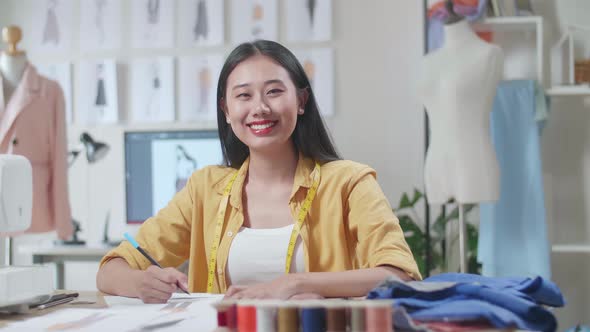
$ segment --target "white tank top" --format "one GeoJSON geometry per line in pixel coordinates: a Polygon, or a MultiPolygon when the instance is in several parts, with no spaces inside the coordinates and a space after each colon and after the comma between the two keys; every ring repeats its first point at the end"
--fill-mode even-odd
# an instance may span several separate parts
{"type": "MultiPolygon", "coordinates": [[[[227,276],[231,285],[246,285],[264,282],[272,281],[285,273],[285,264],[288,245],[294,225],[292,224],[284,227],[269,229],[256,229],[241,227],[239,231],[235,236],[230,248],[227,266],[227,276]]],[[[305,272],[304,254],[301,245],[301,237],[299,236],[295,245],[294,254],[291,264],[290,273],[301,272],[305,272]]]]}

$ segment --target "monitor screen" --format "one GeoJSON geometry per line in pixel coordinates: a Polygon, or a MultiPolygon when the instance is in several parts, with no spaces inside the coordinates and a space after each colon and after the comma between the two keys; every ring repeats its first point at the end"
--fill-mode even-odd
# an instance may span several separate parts
{"type": "Polygon", "coordinates": [[[154,215],[169,202],[176,192],[183,188],[193,171],[197,170],[209,165],[221,165],[223,158],[217,131],[156,131],[126,132],[124,140],[125,151],[126,205],[127,223],[142,223],[148,218],[154,215]]]}

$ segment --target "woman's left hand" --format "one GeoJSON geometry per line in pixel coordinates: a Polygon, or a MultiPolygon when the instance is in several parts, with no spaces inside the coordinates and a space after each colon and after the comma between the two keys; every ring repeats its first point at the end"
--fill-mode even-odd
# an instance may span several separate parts
{"type": "Polygon", "coordinates": [[[299,294],[305,294],[301,289],[301,282],[295,278],[293,274],[286,274],[270,282],[244,286],[234,285],[236,286],[230,286],[225,296],[226,299],[289,299],[299,294]]]}

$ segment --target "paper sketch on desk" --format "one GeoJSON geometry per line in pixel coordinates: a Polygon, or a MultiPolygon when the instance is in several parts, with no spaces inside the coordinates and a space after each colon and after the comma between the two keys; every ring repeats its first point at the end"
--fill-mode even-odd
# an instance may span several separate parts
{"type": "Polygon", "coordinates": [[[211,304],[222,299],[223,294],[206,294],[192,293],[190,297],[186,294],[176,295],[167,304],[143,304],[140,300],[118,297],[105,297],[106,303],[117,303],[108,308],[88,309],[73,309],[66,307],[43,316],[33,318],[8,325],[3,331],[74,331],[78,330],[89,331],[136,331],[148,329],[183,331],[194,331],[197,325],[201,331],[211,331],[217,327],[216,312],[211,304]]]}
{"type": "MultiPolygon", "coordinates": [[[[220,300],[223,298],[223,294],[196,293],[191,293],[190,295],[183,293],[174,293],[169,301],[176,303],[179,301],[187,300],[204,299],[216,299],[220,300]]],[[[145,305],[141,299],[119,296],[104,296],[104,299],[108,306],[111,307],[121,305],[145,305]]],[[[161,306],[160,304],[156,306],[161,306]]]]}
{"type": "Polygon", "coordinates": [[[224,296],[224,294],[220,294],[200,293],[192,293],[188,294],[182,293],[174,293],[169,301],[185,300],[190,299],[188,300],[199,299],[211,299],[216,300],[214,299],[221,300],[224,296]]]}

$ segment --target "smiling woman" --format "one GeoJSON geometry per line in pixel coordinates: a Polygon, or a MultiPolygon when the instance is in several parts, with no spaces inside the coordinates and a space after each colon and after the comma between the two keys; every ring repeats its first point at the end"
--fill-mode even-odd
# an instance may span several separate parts
{"type": "Polygon", "coordinates": [[[278,43],[270,41],[257,41],[239,45],[229,56],[220,74],[217,93],[218,127],[225,165],[208,167],[196,171],[169,204],[142,225],[136,237],[140,245],[166,269],[154,267],[126,241],[104,257],[96,279],[100,291],[113,294],[138,297],[147,302],[164,302],[175,292],[177,283],[193,292],[225,292],[228,298],[305,298],[362,296],[388,276],[395,275],[403,279],[421,279],[396,217],[376,180],[376,172],[366,165],[340,159],[323,124],[309,81],[301,65],[290,51],[278,43]],[[190,258],[188,277],[173,268],[190,258]]]}

